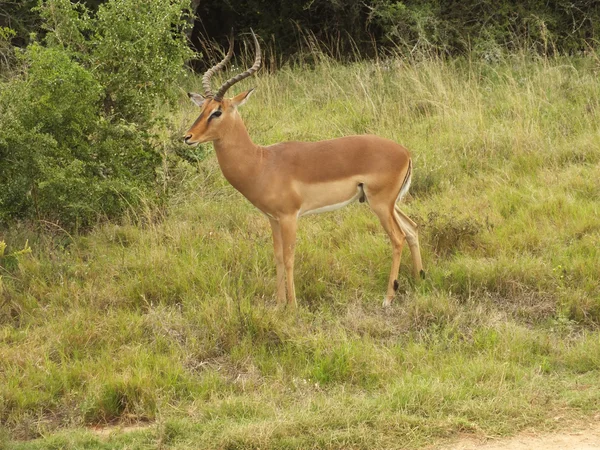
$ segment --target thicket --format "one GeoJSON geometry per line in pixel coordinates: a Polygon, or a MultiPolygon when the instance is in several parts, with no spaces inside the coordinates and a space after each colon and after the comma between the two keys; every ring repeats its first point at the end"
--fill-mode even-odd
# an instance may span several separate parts
{"type": "MultiPolygon", "coordinates": [[[[202,51],[207,41],[215,39],[224,43],[230,29],[243,30],[253,27],[263,39],[269,42],[269,49],[279,57],[287,58],[293,55],[306,44],[306,37],[311,36],[320,42],[326,42],[330,53],[338,58],[353,55],[373,55],[376,51],[390,49],[408,52],[422,48],[452,55],[475,51],[493,57],[499,48],[526,48],[543,53],[573,53],[583,51],[598,40],[600,33],[600,3],[595,0],[525,0],[517,2],[506,0],[369,0],[362,1],[345,0],[191,0],[196,17],[191,35],[193,44],[202,51]]],[[[0,0],[0,27],[7,26],[15,30],[14,42],[21,46],[28,42],[30,33],[34,31],[43,33],[43,21],[38,11],[32,8],[39,0],[24,0],[20,2],[0,0]]],[[[108,0],[80,0],[81,4],[94,12],[108,0]]]]}
{"type": "Polygon", "coordinates": [[[195,43],[200,44],[204,38],[223,38],[230,28],[245,29],[252,27],[266,40],[278,56],[289,56],[312,39],[326,43],[330,54],[337,57],[372,55],[379,51],[390,51],[408,53],[424,49],[442,54],[453,55],[475,52],[487,57],[496,57],[499,50],[526,49],[545,54],[584,52],[600,35],[600,3],[594,0],[526,0],[517,2],[510,0],[369,0],[362,1],[346,0],[230,0],[225,2],[218,0],[197,1],[197,16],[193,36],[195,43]]]}
{"type": "Polygon", "coordinates": [[[116,218],[131,206],[156,198],[156,169],[162,160],[153,138],[160,121],[156,105],[170,103],[175,97],[175,82],[182,74],[184,63],[191,54],[183,33],[189,4],[189,0],[140,2],[136,0],[109,0],[93,11],[82,4],[63,0],[46,0],[37,7],[43,38],[35,38],[23,49],[15,48],[10,41],[18,33],[5,26],[0,34],[0,60],[4,62],[4,78],[0,88],[0,224],[19,218],[31,218],[53,222],[70,229],[88,226],[100,216],[116,218]]]}

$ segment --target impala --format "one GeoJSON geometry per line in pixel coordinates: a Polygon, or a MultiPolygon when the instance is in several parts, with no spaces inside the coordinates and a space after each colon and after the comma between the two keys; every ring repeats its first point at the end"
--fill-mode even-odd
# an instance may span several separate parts
{"type": "Polygon", "coordinates": [[[238,112],[238,107],[244,104],[252,94],[253,88],[228,99],[223,96],[232,85],[250,76],[259,69],[261,62],[261,50],[257,39],[252,31],[256,53],[255,61],[251,68],[227,80],[214,95],[211,89],[210,78],[225,66],[233,54],[233,38],[224,59],[205,73],[202,79],[204,94],[188,93],[189,97],[200,109],[200,114],[184,137],[185,144],[193,145],[212,141],[220,167],[226,179],[269,219],[272,230],[276,268],[278,303],[296,308],[296,301],[293,272],[296,235],[298,218],[308,214],[335,210],[357,200],[368,203],[391,240],[393,251],[393,261],[383,306],[389,306],[399,285],[397,281],[403,243],[407,241],[411,252],[415,277],[424,276],[416,224],[396,205],[407,193],[411,182],[412,164],[410,155],[406,148],[392,141],[373,135],[350,136],[315,142],[286,142],[263,147],[253,143],[238,112]]]}

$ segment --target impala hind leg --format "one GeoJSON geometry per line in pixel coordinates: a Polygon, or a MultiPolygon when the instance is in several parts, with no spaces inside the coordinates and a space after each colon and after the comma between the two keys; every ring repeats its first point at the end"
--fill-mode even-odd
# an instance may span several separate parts
{"type": "Polygon", "coordinates": [[[276,267],[277,297],[277,301],[278,305],[285,305],[286,301],[285,273],[284,260],[283,245],[281,232],[281,228],[279,222],[273,219],[269,219],[272,231],[273,239],[274,252],[276,267]]]}
{"type": "Polygon", "coordinates": [[[287,305],[295,309],[297,306],[294,282],[294,257],[296,240],[297,220],[297,215],[281,217],[279,223],[281,232],[283,260],[286,278],[287,294],[287,305]]]}
{"type": "Polygon", "coordinates": [[[395,205],[395,218],[398,224],[404,233],[411,253],[413,264],[413,272],[415,279],[425,278],[425,273],[422,266],[420,247],[418,236],[418,225],[399,209],[398,205],[395,205]]]}
{"type": "Polygon", "coordinates": [[[398,288],[398,283],[397,278],[399,270],[403,245],[406,237],[404,232],[395,219],[393,206],[383,205],[379,207],[371,204],[372,209],[378,217],[391,242],[393,251],[393,259],[386,295],[383,302],[383,306],[386,307],[390,305],[398,288]]]}

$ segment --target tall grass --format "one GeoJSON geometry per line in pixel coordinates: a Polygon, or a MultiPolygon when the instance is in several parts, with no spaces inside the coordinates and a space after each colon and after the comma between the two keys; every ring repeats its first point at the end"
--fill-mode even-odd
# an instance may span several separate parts
{"type": "MultiPolygon", "coordinates": [[[[596,411],[600,405],[600,202],[600,66],[596,57],[540,59],[515,54],[491,65],[476,60],[400,59],[342,65],[322,57],[313,65],[289,66],[251,80],[258,90],[241,112],[255,142],[265,144],[286,140],[315,140],[358,133],[375,133],[398,141],[412,150],[415,166],[412,194],[404,210],[419,223],[427,280],[414,286],[407,254],[401,267],[399,295],[390,311],[379,308],[392,258],[389,244],[372,213],[359,203],[335,213],[303,218],[300,224],[296,273],[298,313],[275,309],[275,272],[268,222],[224,180],[208,145],[208,158],[194,167],[180,163],[165,175],[179,185],[168,211],[153,211],[120,224],[104,224],[85,237],[11,230],[4,238],[14,248],[22,248],[26,237],[34,253],[2,271],[0,346],[0,420],[6,430],[0,439],[41,439],[11,444],[19,448],[95,447],[252,448],[416,448],[465,431],[497,436],[527,427],[553,427],[557,415],[567,420],[596,411]],[[149,428],[105,438],[89,432],[89,427],[133,423],[149,424],[149,428]]],[[[182,101],[180,113],[172,118],[177,137],[193,120],[197,109],[182,101]]],[[[192,80],[190,89],[200,89],[200,80],[192,80]]]]}

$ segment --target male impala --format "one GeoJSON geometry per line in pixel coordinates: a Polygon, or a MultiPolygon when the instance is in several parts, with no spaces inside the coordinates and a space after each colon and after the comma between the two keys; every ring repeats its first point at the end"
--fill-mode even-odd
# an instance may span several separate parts
{"type": "Polygon", "coordinates": [[[226,179],[252,203],[268,217],[272,229],[277,277],[277,302],[285,305],[287,285],[287,302],[292,308],[296,306],[293,272],[297,221],[300,216],[337,209],[356,200],[366,201],[377,216],[392,242],[393,260],[384,306],[389,306],[399,285],[396,280],[399,269],[402,247],[406,238],[411,252],[415,277],[424,276],[422,265],[416,224],[400,210],[396,203],[408,192],[412,173],[412,162],[408,151],[396,143],[374,135],[351,136],[316,142],[286,142],[263,147],[253,143],[237,110],[249,98],[253,89],[241,93],[232,98],[222,97],[231,86],[257,71],[261,63],[261,50],[256,36],[252,32],[257,55],[252,67],[225,82],[214,95],[211,91],[210,80],[213,74],[224,67],[233,54],[233,39],[224,59],[205,73],[202,80],[205,94],[188,93],[192,101],[201,108],[200,114],[183,139],[190,145],[213,141],[219,165],[226,179]]]}

